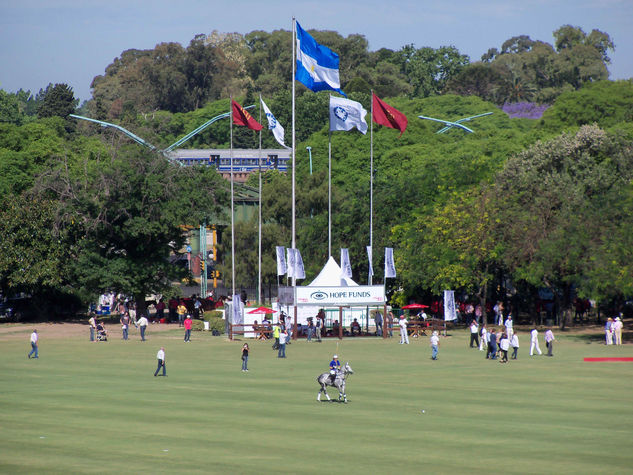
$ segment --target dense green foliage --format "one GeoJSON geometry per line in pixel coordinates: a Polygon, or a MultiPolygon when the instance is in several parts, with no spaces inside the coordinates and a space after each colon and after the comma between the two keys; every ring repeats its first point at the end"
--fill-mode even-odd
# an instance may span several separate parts
{"type": "MultiPolygon", "coordinates": [[[[382,281],[382,248],[394,246],[399,276],[388,284],[402,301],[452,288],[482,300],[507,297],[504,281],[533,297],[541,287],[550,287],[562,307],[570,305],[572,293],[603,301],[630,295],[631,168],[633,82],[606,81],[613,42],[607,34],[566,25],[554,32],[554,46],[517,35],[473,64],[453,47],[384,49],[371,52],[363,35],[342,36],[332,31],[313,31],[316,40],[340,53],[342,89],[370,111],[372,89],[408,116],[409,126],[401,138],[395,130],[374,125],[373,237],[375,282],[382,281]],[[495,105],[528,100],[552,103],[541,120],[511,119],[495,105]],[[473,122],[474,135],[455,129],[436,135],[442,125],[416,117],[422,115],[450,120],[493,111],[473,122]]],[[[52,84],[33,97],[30,92],[0,93],[0,215],[11,237],[0,258],[0,280],[3,292],[36,291],[39,286],[51,286],[87,296],[111,289],[141,296],[162,290],[181,275],[167,260],[183,244],[182,224],[227,223],[227,185],[210,167],[176,168],[159,154],[142,151],[117,132],[68,119],[78,104],[67,84],[52,84]],[[22,257],[18,251],[30,235],[42,241],[22,257]],[[21,229],[21,205],[31,221],[21,229]]],[[[287,143],[291,143],[290,32],[280,30],[267,33],[197,35],[187,47],[165,42],[150,50],[127,50],[93,81],[93,99],[83,106],[83,114],[115,121],[162,149],[213,117],[228,111],[230,94],[244,105],[256,104],[253,117],[260,118],[259,92],[286,130],[287,143]]],[[[299,84],[296,102],[296,238],[309,276],[316,274],[328,257],[328,93],[311,93],[299,84]],[[309,174],[307,145],[312,148],[313,174],[309,174]]],[[[365,284],[368,272],[365,248],[370,239],[370,133],[332,132],[332,253],[349,248],[356,281],[365,284]]],[[[265,287],[277,284],[274,246],[291,246],[291,176],[272,171],[262,175],[262,274],[265,287]]],[[[236,287],[255,286],[258,267],[257,221],[236,224],[236,287]]],[[[223,119],[188,141],[187,148],[229,148],[231,124],[223,119]]],[[[230,241],[222,231],[218,266],[226,286],[231,286],[230,241]]],[[[233,128],[233,145],[237,148],[257,148],[259,135],[243,126],[233,128]]],[[[272,134],[263,132],[263,148],[278,148],[272,134]]],[[[258,189],[258,175],[252,174],[248,186],[258,189]]]]}

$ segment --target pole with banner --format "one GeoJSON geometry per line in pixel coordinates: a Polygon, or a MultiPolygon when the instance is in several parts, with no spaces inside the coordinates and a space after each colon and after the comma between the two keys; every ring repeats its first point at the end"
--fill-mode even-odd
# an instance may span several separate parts
{"type": "Polygon", "coordinates": [[[444,290],[444,336],[446,336],[446,321],[454,321],[457,319],[454,295],[454,290],[444,290]]]}

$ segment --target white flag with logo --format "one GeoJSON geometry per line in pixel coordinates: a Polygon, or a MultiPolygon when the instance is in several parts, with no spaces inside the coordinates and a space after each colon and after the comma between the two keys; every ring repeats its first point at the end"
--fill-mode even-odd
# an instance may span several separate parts
{"type": "Polygon", "coordinates": [[[293,249],[291,248],[286,248],[287,258],[287,275],[290,279],[291,278],[295,276],[295,254],[293,249]]]}
{"type": "Polygon", "coordinates": [[[354,101],[340,97],[330,96],[330,131],[348,131],[355,127],[362,133],[367,134],[368,126],[365,120],[367,112],[359,102],[354,101]]]}
{"type": "Polygon", "coordinates": [[[393,248],[387,247],[385,249],[385,278],[396,278],[396,272],[393,255],[393,248]]]}
{"type": "Polygon", "coordinates": [[[276,246],[277,262],[277,275],[279,276],[281,275],[285,275],[287,271],[286,259],[285,258],[284,246],[276,246]]]}
{"type": "Polygon", "coordinates": [[[278,143],[287,148],[284,142],[284,128],[279,123],[268,107],[260,97],[261,104],[264,112],[268,121],[268,127],[272,132],[274,136],[278,143]]]}
{"type": "Polygon", "coordinates": [[[341,252],[341,277],[352,278],[352,270],[350,262],[348,249],[343,249],[342,247],[341,252]]]}
{"type": "Polygon", "coordinates": [[[366,246],[369,264],[369,273],[368,271],[369,276],[373,276],[374,275],[372,263],[372,247],[370,246],[366,246]]]}
{"type": "Polygon", "coordinates": [[[302,257],[299,250],[297,249],[293,249],[294,253],[294,260],[295,270],[294,275],[296,279],[305,279],[305,272],[302,257]]]}
{"type": "Polygon", "coordinates": [[[444,315],[445,321],[452,321],[457,319],[456,312],[454,294],[454,290],[444,290],[444,315]]]}

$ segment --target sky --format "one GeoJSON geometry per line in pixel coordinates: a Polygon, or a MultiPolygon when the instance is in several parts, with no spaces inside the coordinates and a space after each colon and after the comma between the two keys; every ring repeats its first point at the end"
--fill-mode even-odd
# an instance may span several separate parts
{"type": "Polygon", "coordinates": [[[208,34],[213,31],[246,33],[256,30],[291,30],[293,15],[305,29],[334,30],[342,35],[359,34],[366,36],[371,52],[384,47],[396,50],[405,45],[438,47],[452,45],[475,62],[491,47],[500,48],[504,40],[523,34],[553,44],[552,32],[564,24],[579,26],[588,34],[593,28],[608,33],[616,45],[615,52],[611,52],[610,79],[633,79],[633,0],[356,0],[352,1],[316,0],[178,0],[0,0],[0,89],[11,92],[23,89],[36,93],[50,83],[67,83],[82,101],[91,98],[90,84],[95,76],[104,74],[105,68],[124,51],[130,49],[151,49],[160,42],[177,42],[186,47],[196,34],[208,34]]]}

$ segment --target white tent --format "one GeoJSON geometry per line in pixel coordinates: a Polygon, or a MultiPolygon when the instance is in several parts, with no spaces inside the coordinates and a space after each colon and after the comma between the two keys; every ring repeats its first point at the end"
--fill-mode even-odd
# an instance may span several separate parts
{"type": "Polygon", "coordinates": [[[342,271],[340,267],[332,256],[330,256],[326,264],[319,274],[308,286],[311,287],[319,286],[326,287],[334,287],[357,286],[359,285],[350,278],[344,277],[342,275],[342,271]]]}

